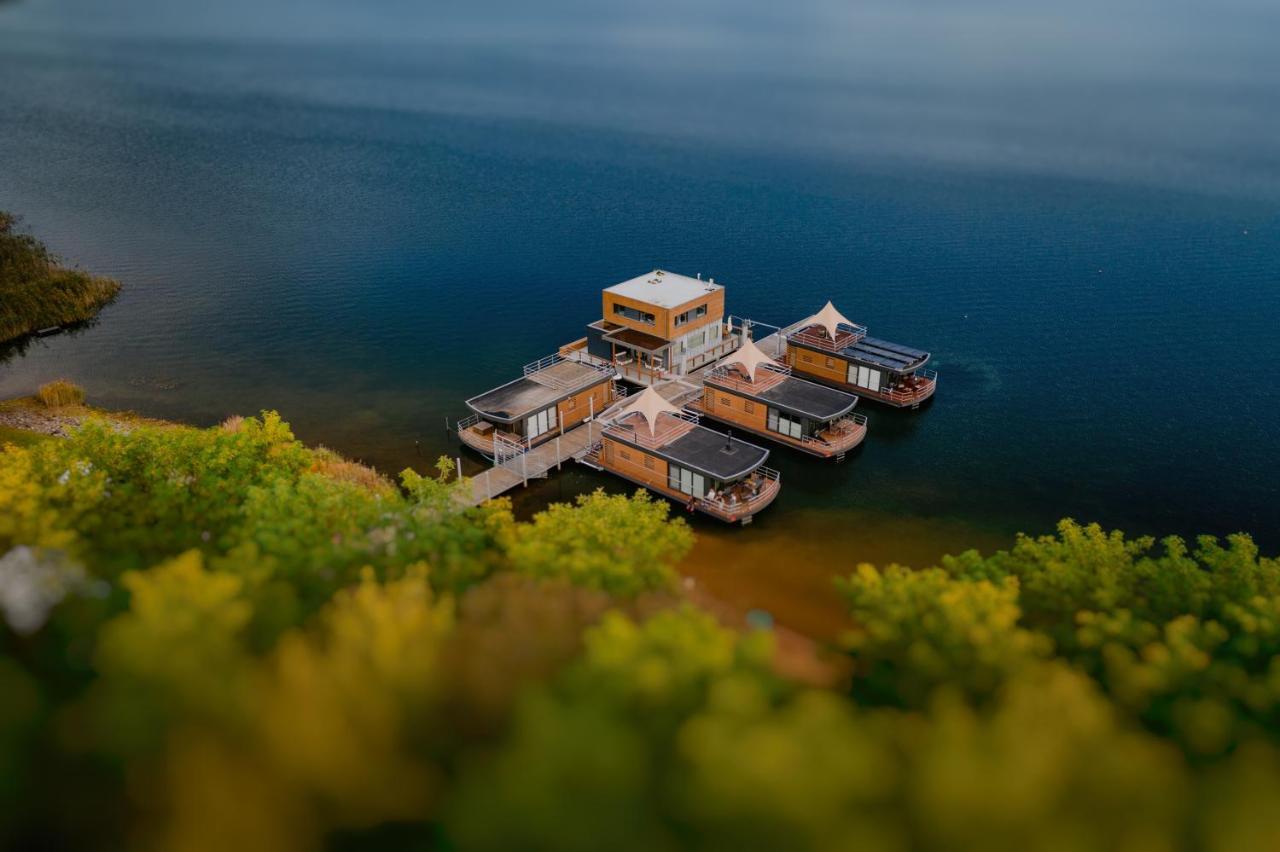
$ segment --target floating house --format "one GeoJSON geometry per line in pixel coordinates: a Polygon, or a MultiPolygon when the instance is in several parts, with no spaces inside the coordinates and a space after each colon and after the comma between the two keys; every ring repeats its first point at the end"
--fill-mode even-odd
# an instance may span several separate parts
{"type": "Polygon", "coordinates": [[[550,439],[603,412],[621,396],[625,396],[625,390],[615,382],[616,374],[608,365],[581,362],[552,355],[525,366],[521,377],[467,400],[466,404],[473,413],[457,423],[458,434],[463,443],[496,462],[519,455],[531,447],[550,439]]]}
{"type": "Polygon", "coordinates": [[[853,413],[858,396],[796,377],[790,368],[770,358],[748,339],[735,351],[704,374],[702,394],[687,406],[691,410],[720,422],[816,456],[840,461],[866,437],[866,416],[853,413]]]}
{"type": "Polygon", "coordinates": [[[677,408],[651,387],[644,390],[605,423],[600,440],[583,461],[645,487],[650,490],[729,523],[747,523],[776,498],[780,488],[779,473],[764,466],[769,450],[701,426],[696,415],[677,408]]]}
{"type": "Polygon", "coordinates": [[[782,330],[781,335],[786,343],[786,361],[794,373],[809,377],[819,382],[900,408],[916,408],[935,394],[937,373],[924,368],[931,355],[927,352],[867,336],[867,329],[849,321],[829,301],[819,313],[782,330]]]}
{"type": "Polygon", "coordinates": [[[650,386],[660,381],[685,375],[715,361],[738,346],[741,337],[725,322],[724,286],[699,277],[694,278],[661,270],[654,271],[604,289],[602,295],[603,317],[587,326],[587,335],[561,348],[562,356],[613,367],[624,380],[643,386],[650,386]]]}

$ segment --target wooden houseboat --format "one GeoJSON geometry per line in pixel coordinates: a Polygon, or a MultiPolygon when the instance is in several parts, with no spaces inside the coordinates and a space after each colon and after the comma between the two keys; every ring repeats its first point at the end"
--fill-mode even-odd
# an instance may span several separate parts
{"type": "Polygon", "coordinates": [[[558,355],[552,355],[525,366],[521,377],[470,399],[466,403],[473,413],[457,423],[458,434],[463,443],[492,460],[498,461],[515,456],[570,429],[604,411],[618,398],[625,395],[625,390],[615,382],[616,375],[610,366],[565,359],[558,355]]]}
{"type": "Polygon", "coordinates": [[[654,271],[604,289],[602,295],[603,317],[587,326],[587,335],[561,348],[561,356],[612,366],[625,381],[644,386],[687,374],[715,361],[737,347],[741,336],[726,323],[724,286],[700,277],[694,278],[661,270],[654,271]]]}
{"type": "Polygon", "coordinates": [[[900,408],[916,408],[934,395],[937,384],[937,373],[924,368],[931,355],[927,352],[867,336],[867,329],[849,321],[830,302],[818,313],[779,332],[786,344],[786,363],[793,371],[827,385],[900,408]]]}
{"type": "Polygon", "coordinates": [[[768,357],[752,341],[746,340],[741,347],[704,374],[702,394],[686,406],[691,410],[723,423],[819,457],[840,460],[866,438],[866,416],[852,412],[859,398],[849,393],[804,380],[792,374],[792,370],[768,357]]]}
{"type": "Polygon", "coordinates": [[[780,489],[779,473],[764,466],[768,450],[699,425],[697,415],[676,408],[650,386],[630,401],[604,425],[601,439],[583,461],[643,486],[684,505],[730,523],[749,523],[754,516],[774,501],[780,489]]]}

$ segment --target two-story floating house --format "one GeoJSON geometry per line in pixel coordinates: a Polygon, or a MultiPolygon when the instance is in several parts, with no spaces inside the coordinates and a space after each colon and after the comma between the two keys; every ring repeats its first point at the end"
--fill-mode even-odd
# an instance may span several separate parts
{"type": "Polygon", "coordinates": [[[457,423],[458,434],[463,443],[494,461],[515,456],[574,427],[608,408],[625,390],[615,384],[616,375],[610,366],[564,359],[558,355],[552,355],[525,366],[521,377],[467,400],[466,404],[474,413],[457,423]]]}
{"type": "Polygon", "coordinates": [[[605,424],[600,441],[586,457],[586,462],[684,504],[688,509],[702,511],[725,522],[745,524],[775,499],[780,488],[779,473],[763,466],[768,456],[768,450],[701,426],[696,415],[677,409],[650,386],[629,402],[605,424]]]}
{"type": "Polygon", "coordinates": [[[849,321],[829,301],[819,313],[782,330],[781,335],[786,340],[786,361],[794,372],[839,389],[848,391],[900,408],[916,408],[935,394],[937,373],[923,368],[931,356],[927,352],[866,336],[867,329],[849,321]]]}
{"type": "Polygon", "coordinates": [[[561,348],[561,354],[567,357],[613,366],[621,377],[632,383],[648,386],[662,380],[684,375],[716,360],[738,346],[739,335],[731,331],[725,321],[724,287],[709,280],[656,270],[604,289],[602,295],[603,317],[587,326],[587,336],[561,348]]]}
{"type": "Polygon", "coordinates": [[[862,442],[866,434],[867,417],[853,412],[858,396],[795,377],[789,368],[768,357],[752,341],[748,341],[704,374],[702,394],[686,406],[691,410],[713,419],[810,454],[839,461],[862,442]]]}

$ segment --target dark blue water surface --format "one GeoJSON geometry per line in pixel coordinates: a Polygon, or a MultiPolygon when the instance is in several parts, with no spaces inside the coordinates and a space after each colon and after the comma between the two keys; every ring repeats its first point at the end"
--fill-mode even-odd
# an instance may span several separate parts
{"type": "MultiPolygon", "coordinates": [[[[204,424],[273,407],[302,435],[393,470],[458,448],[442,428],[468,398],[578,335],[600,312],[600,288],[659,266],[724,282],[731,313],[780,324],[816,311],[828,297],[875,335],[932,350],[942,380],[935,404],[913,415],[874,408],[866,450],[838,468],[774,452],[784,495],[759,523],[782,526],[793,512],[874,510],[1041,532],[1065,514],[1145,533],[1253,532],[1268,550],[1280,549],[1280,392],[1280,57],[1276,3],[894,3],[648,3],[618,8],[575,2],[494,5],[30,0],[0,6],[0,208],[16,211],[66,259],[124,281],[124,295],[86,332],[39,341],[0,365],[0,396],[16,395],[63,374],[85,384],[94,403],[204,424]]],[[[607,481],[581,470],[537,487],[545,500],[607,481]]]]}

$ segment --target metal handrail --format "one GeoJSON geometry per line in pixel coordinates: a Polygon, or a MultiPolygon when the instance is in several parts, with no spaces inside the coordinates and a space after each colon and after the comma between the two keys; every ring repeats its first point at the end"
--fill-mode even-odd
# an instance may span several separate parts
{"type": "Polygon", "coordinates": [[[461,431],[471,426],[476,424],[481,420],[481,416],[477,412],[470,415],[457,421],[455,426],[458,431],[461,431]]]}
{"type": "MultiPolygon", "coordinates": [[[[751,391],[760,389],[760,384],[734,375],[734,365],[717,365],[708,370],[704,378],[704,382],[711,381],[736,390],[751,391]]],[[[784,365],[761,364],[758,369],[763,369],[771,373],[785,377],[792,375],[791,367],[784,365]]]]}
{"type": "Polygon", "coordinates": [[[495,430],[493,434],[494,456],[495,463],[500,465],[509,460],[516,458],[527,453],[530,447],[528,438],[522,438],[518,440],[513,439],[510,434],[495,430]]]}
{"type": "Polygon", "coordinates": [[[784,339],[797,342],[825,351],[836,352],[863,339],[867,333],[867,328],[854,324],[840,324],[837,328],[837,339],[833,340],[825,335],[820,335],[807,330],[812,327],[811,323],[804,322],[796,325],[803,326],[799,330],[783,332],[784,339]],[[842,331],[849,336],[844,338],[838,336],[842,331]]]}
{"type": "Polygon", "coordinates": [[[780,485],[780,473],[774,469],[762,466],[753,471],[753,475],[759,474],[764,480],[755,494],[748,499],[731,503],[718,495],[714,498],[702,497],[698,499],[698,504],[713,507],[727,513],[751,511],[753,506],[771,497],[771,493],[780,485]]]}
{"type": "MultiPolygon", "coordinates": [[[[852,432],[859,428],[864,428],[868,422],[867,416],[859,413],[852,413],[832,421],[830,426],[835,427],[837,432],[852,432]]],[[[811,436],[802,436],[800,440],[802,444],[814,443],[832,447],[834,443],[816,434],[811,436]]]]}
{"type": "MultiPolygon", "coordinates": [[[[634,426],[621,423],[617,417],[603,427],[603,434],[624,438],[644,447],[651,448],[659,448],[664,445],[660,440],[665,441],[665,431],[657,431],[651,436],[647,429],[638,429],[634,426]]],[[[673,412],[662,412],[695,425],[700,422],[698,415],[685,411],[673,412]]]]}
{"type": "Polygon", "coordinates": [[[558,363],[563,360],[559,353],[557,352],[527,364],[523,368],[523,375],[527,376],[545,369],[558,363]]]}
{"type": "Polygon", "coordinates": [[[921,387],[904,387],[896,386],[888,388],[883,392],[891,398],[909,400],[915,397],[931,393],[936,389],[937,377],[936,371],[928,369],[921,369],[909,374],[924,380],[926,384],[921,387]]]}

